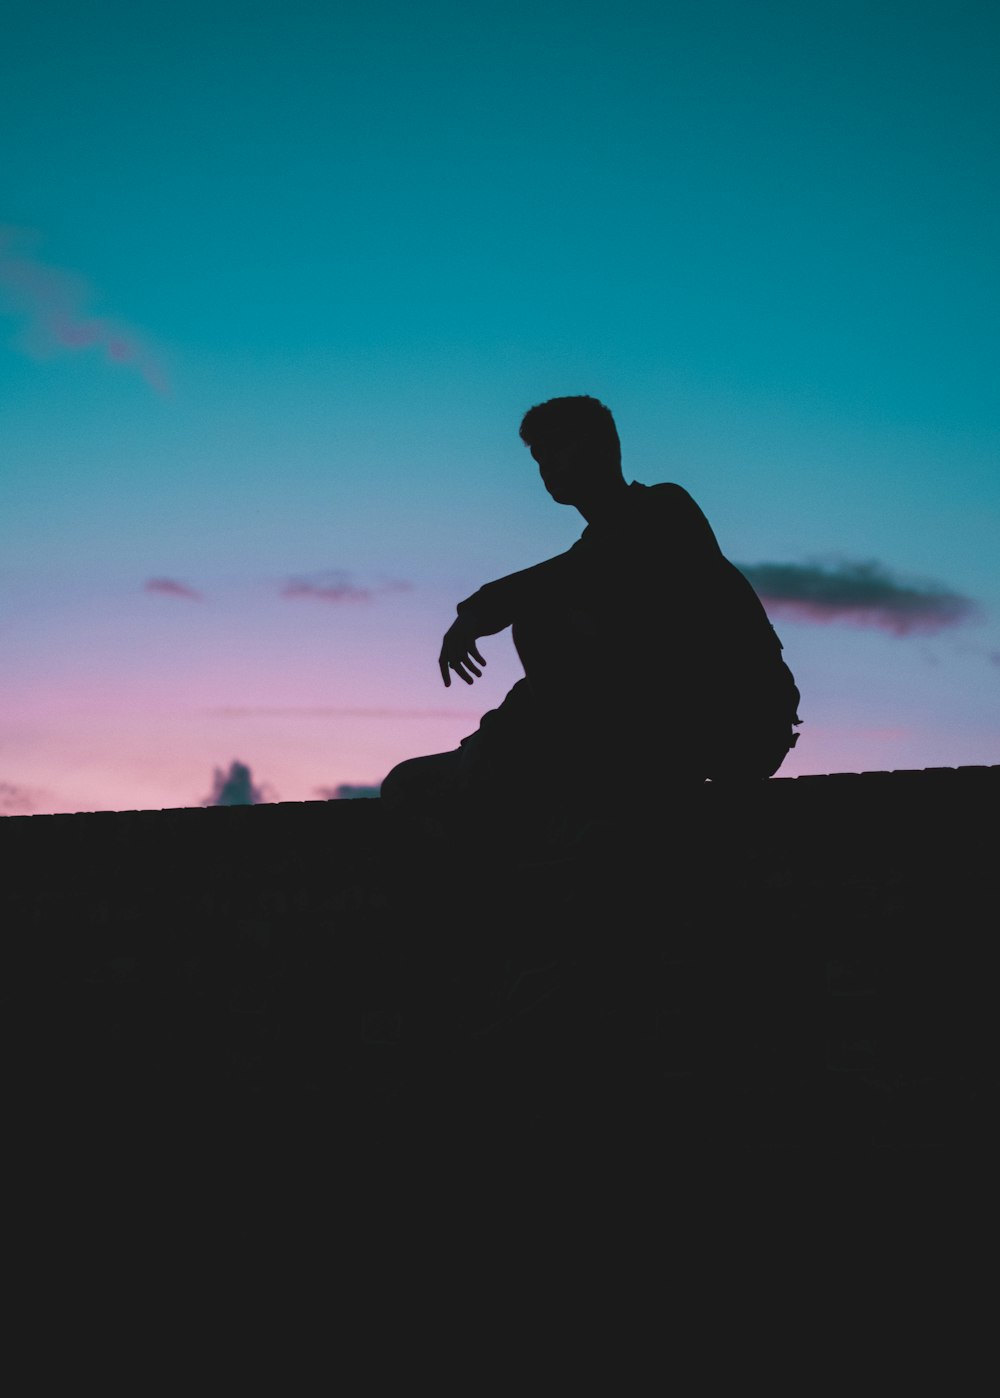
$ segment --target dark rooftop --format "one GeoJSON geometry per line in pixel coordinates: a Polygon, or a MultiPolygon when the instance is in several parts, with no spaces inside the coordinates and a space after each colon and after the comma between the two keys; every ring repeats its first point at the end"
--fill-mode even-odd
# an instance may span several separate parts
{"type": "Polygon", "coordinates": [[[990,1079],[985,1067],[995,916],[1000,765],[777,778],[742,791],[705,784],[684,807],[610,811],[563,849],[489,852],[470,828],[458,841],[397,818],[378,799],[0,818],[8,1063],[17,1103],[58,1152],[81,1130],[116,1135],[152,1118],[189,1140],[192,1131],[266,1132],[321,1153],[355,1142],[450,1138],[582,1140],[598,1128],[661,1159],[699,1143],[769,1150],[945,1147],[981,1141],[990,1079]]]}

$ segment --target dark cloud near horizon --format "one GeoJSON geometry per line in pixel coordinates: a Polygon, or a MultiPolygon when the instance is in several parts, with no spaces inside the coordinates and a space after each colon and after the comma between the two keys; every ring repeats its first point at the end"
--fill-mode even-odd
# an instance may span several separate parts
{"type": "Polygon", "coordinates": [[[319,787],[315,788],[316,793],[324,799],[331,800],[374,798],[380,796],[381,783],[370,785],[355,785],[343,783],[333,787],[319,787]]]}
{"type": "Polygon", "coordinates": [[[266,799],[262,788],[258,788],[254,785],[249,767],[238,761],[232,761],[228,773],[217,767],[214,772],[212,795],[200,802],[205,806],[227,806],[262,804],[266,799]]]}
{"type": "Polygon", "coordinates": [[[147,580],[144,586],[144,591],[163,595],[182,597],[199,601],[203,600],[203,594],[185,584],[171,578],[153,578],[147,580]]]}
{"type": "Polygon", "coordinates": [[[902,581],[876,561],[858,562],[839,561],[830,563],[737,565],[753,586],[770,614],[822,624],[838,621],[878,628],[896,635],[932,634],[974,618],[980,610],[972,600],[930,582],[902,581]]]}

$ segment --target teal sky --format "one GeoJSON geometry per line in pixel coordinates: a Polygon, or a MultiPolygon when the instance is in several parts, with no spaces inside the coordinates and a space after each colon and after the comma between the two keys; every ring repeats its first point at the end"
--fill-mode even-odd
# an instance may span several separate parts
{"type": "Polygon", "coordinates": [[[488,672],[476,687],[442,689],[435,657],[456,603],[484,582],[569,547],[584,521],[547,499],[516,430],[526,407],[559,393],[594,393],[616,413],[627,479],[679,481],[702,505],[733,562],[835,568],[871,560],[893,583],[969,599],[963,619],[900,634],[869,608],[829,614],[768,605],[803,693],[801,741],[782,773],[1000,762],[1000,429],[998,425],[1000,8],[988,3],[769,3],[406,5],[47,4],[43,0],[6,18],[0,69],[0,637],[6,656],[0,719],[0,810],[190,806],[208,795],[213,767],[244,760],[275,799],[302,800],[342,783],[376,783],[401,757],[454,746],[519,674],[508,636],[487,642],[488,672]]]}

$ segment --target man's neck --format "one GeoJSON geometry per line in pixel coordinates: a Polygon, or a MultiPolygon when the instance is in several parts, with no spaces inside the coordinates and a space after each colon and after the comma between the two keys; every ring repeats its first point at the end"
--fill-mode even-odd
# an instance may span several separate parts
{"type": "Polygon", "coordinates": [[[622,476],[603,488],[603,489],[576,503],[576,508],[589,525],[598,524],[618,510],[630,488],[622,476]]]}

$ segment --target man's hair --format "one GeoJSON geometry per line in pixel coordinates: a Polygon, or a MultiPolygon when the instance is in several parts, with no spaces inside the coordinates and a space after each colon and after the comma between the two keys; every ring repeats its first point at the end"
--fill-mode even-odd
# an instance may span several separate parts
{"type": "Polygon", "coordinates": [[[599,457],[621,466],[620,442],[611,410],[589,394],[554,398],[529,409],[520,423],[519,435],[527,446],[545,447],[568,441],[585,443],[599,457]]]}

